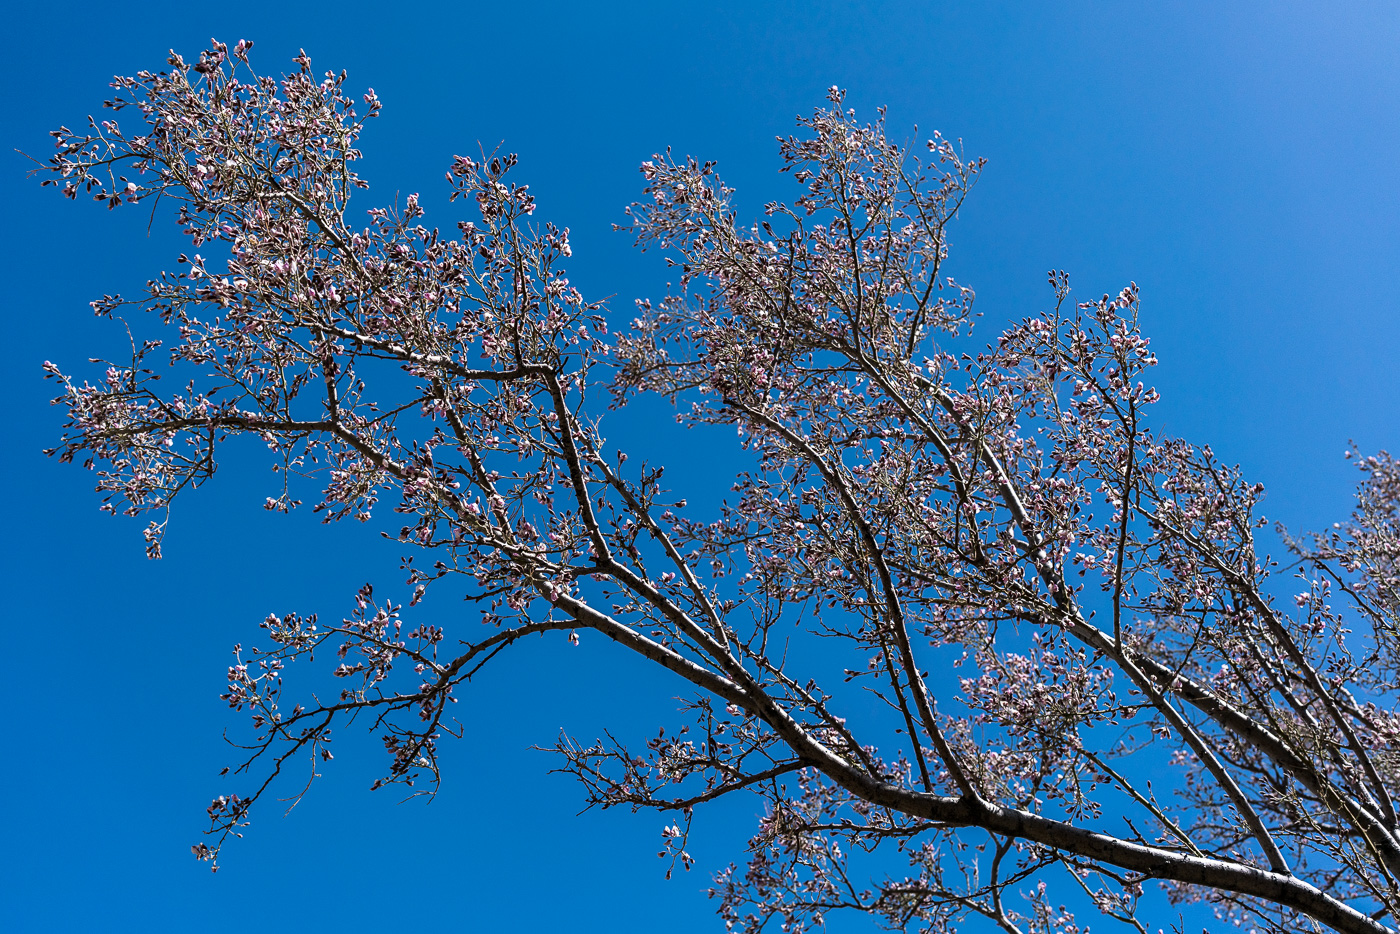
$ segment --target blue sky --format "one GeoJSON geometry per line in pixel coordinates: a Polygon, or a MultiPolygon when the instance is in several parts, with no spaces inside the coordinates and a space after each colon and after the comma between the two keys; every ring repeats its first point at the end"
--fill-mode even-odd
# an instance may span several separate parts
{"type": "MultiPolygon", "coordinates": [[[[10,931],[209,930],[257,919],[261,930],[398,930],[427,921],[445,930],[718,931],[703,891],[710,871],[739,856],[753,807],[737,801],[715,812],[693,840],[698,869],[666,883],[657,857],[659,817],[578,812],[581,795],[531,744],[549,744],[562,726],[590,737],[607,725],[654,731],[677,685],[599,649],[571,655],[552,642],[514,654],[463,701],[467,738],[448,747],[445,793],[428,808],[366,791],[380,763],[370,736],[345,737],[320,787],[286,820],[267,810],[214,877],[189,858],[235,721],[218,699],[229,650],[274,609],[340,615],[363,580],[396,581],[396,552],[357,530],[261,512],[267,478],[240,471],[240,454],[176,516],[161,563],[144,560],[138,522],[101,516],[87,475],[41,457],[60,429],[38,367],[47,357],[74,368],[118,337],[86,311],[92,297],[137,288],[180,251],[168,219],[146,235],[144,214],[69,203],[27,181],[18,148],[45,158],[50,129],[96,110],[111,75],[160,66],[169,47],[193,56],[210,37],[256,39],[255,64],[277,71],[303,46],[318,68],[349,69],[352,88],[375,87],[386,108],[364,137],[369,205],[421,190],[431,219],[450,227],[441,178],[452,154],[505,140],[548,217],[573,228],[572,280],[589,296],[614,296],[615,309],[664,290],[665,269],[610,228],[641,187],[636,165],[663,146],[717,160],[744,213],[793,194],[772,141],[837,83],[862,112],[887,104],[894,135],[944,133],[990,161],[952,234],[951,272],[976,289],[987,340],[1000,321],[1047,307],[1046,269],[1065,268],[1082,296],[1142,286],[1145,329],[1159,355],[1160,426],[1213,448],[1270,488],[1267,513],[1297,529],[1325,525],[1349,509],[1352,470],[1340,456],[1351,438],[1364,450],[1400,446],[1400,7],[1390,4],[475,3],[282,3],[23,6],[8,13],[3,74],[0,255],[8,363],[0,372],[9,421],[0,461],[10,498],[3,517],[8,621],[0,693],[10,738],[0,775],[0,923],[10,931]]],[[[704,484],[722,463],[686,454],[677,484],[704,484]]],[[[650,425],[616,422],[612,437],[644,443],[650,425]]]]}

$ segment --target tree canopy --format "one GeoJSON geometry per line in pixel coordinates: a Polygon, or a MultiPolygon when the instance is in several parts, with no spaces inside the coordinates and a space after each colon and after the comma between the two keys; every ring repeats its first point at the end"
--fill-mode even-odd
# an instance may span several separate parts
{"type": "Polygon", "coordinates": [[[945,931],[974,916],[1015,932],[1081,931],[1058,890],[1081,889],[1099,912],[1146,931],[1139,902],[1152,887],[1266,930],[1393,931],[1400,906],[1400,644],[1400,466],[1386,454],[1354,455],[1362,475],[1354,514],[1321,535],[1291,535],[1259,515],[1262,488],[1203,446],[1163,434],[1152,420],[1154,352],[1138,326],[1138,287],[1079,302],[1064,272],[1051,271],[1046,307],[981,346],[969,336],[974,293],[946,275],[947,231],[983,165],[938,134],[919,147],[892,142],[883,120],[860,121],[837,88],[779,147],[800,196],[741,221],[713,163],[662,153],[642,165],[643,192],[625,229],[675,267],[675,288],[623,317],[578,293],[562,267],[573,256],[567,229],[530,220],[536,203],[505,152],[452,159],[446,184],[472,214],[450,233],[428,226],[417,196],[361,210],[358,136],[381,106],[372,91],[352,100],[344,72],[317,74],[304,54],[282,78],[254,73],[246,41],[117,81],[110,115],[77,131],[61,128],[43,183],[110,206],[172,202],[193,249],[135,299],[104,295],[93,310],[132,323],[132,352],[86,380],[48,363],[69,421],[53,454],[93,469],[105,509],[146,519],[146,552],[157,558],[173,500],[213,476],[219,449],[241,435],[264,445],[282,480],[267,509],[310,508],[331,522],[395,511],[412,595],[404,607],[364,586],[345,619],[271,615],[229,671],[226,701],[252,719],[235,792],[214,798],[198,858],[215,861],[294,765],[329,761],[331,732],[356,721],[382,740],[389,762],[377,783],[434,793],[442,743],[477,671],[530,634],[595,632],[670,672],[693,693],[650,740],[559,738],[557,767],[578,777],[586,803],[665,812],[670,865],[691,865],[685,838],[701,805],[734,792],[758,796],[764,812],[743,860],[717,873],[712,891],[731,930],[808,930],[836,911],[864,912],[895,929],[945,931]],[[691,506],[654,465],[609,448],[601,428],[643,394],[668,399],[682,424],[732,426],[748,469],[718,481],[728,498],[714,515],[691,506]],[[414,618],[429,589],[468,596],[473,610],[414,618]],[[337,689],[311,690],[316,654],[337,689]]]}

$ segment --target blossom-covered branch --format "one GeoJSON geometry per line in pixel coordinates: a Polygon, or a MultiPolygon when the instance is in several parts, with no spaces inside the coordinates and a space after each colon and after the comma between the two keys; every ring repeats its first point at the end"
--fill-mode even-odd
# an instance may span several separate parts
{"type": "Polygon", "coordinates": [[[690,868],[685,842],[700,808],[731,793],[759,795],[766,809],[744,864],[720,871],[712,891],[730,928],[807,930],[835,911],[864,912],[895,928],[941,931],[970,916],[1010,932],[1081,930],[1050,887],[1080,890],[1102,914],[1135,927],[1149,885],[1268,930],[1392,931],[1400,904],[1397,522],[1400,471],[1386,454],[1369,457],[1354,519],[1308,541],[1281,535],[1288,563],[1269,557],[1261,489],[1205,448],[1157,433],[1137,287],[1076,304],[1064,273],[1050,273],[1053,301],[979,351],[970,344],[973,292],[947,276],[948,231],[983,166],[937,134],[920,149],[890,141],[882,119],[861,123],[836,89],[779,149],[802,194],[745,226],[712,163],[660,154],[643,165],[645,199],[631,208],[628,230],[678,269],[677,288],[616,333],[565,276],[568,229],[533,222],[534,200],[506,153],[455,158],[448,191],[474,211],[451,235],[427,226],[418,199],[355,210],[359,134],[381,105],[372,91],[353,102],[343,73],[316,76],[304,54],[282,79],[254,74],[243,42],[117,81],[108,119],[60,131],[43,183],[114,206],[171,199],[195,250],[133,300],[109,295],[92,304],[100,315],[154,312],[153,333],[91,383],[48,364],[69,420],[55,454],[94,469],[106,509],[150,518],[146,549],[157,558],[171,501],[213,474],[222,445],[246,435],[265,445],[282,480],[265,505],[290,511],[308,494],[326,520],[369,519],[384,497],[401,516],[411,592],[407,609],[361,589],[340,623],[294,614],[267,618],[261,647],[238,648],[225,700],[253,718],[238,793],[217,797],[198,857],[213,860],[295,762],[322,769],[338,726],[366,721],[390,756],[381,784],[436,785],[448,712],[481,667],[531,633],[594,631],[690,684],[680,718],[646,741],[558,739],[559,768],[579,778],[590,804],[663,811],[663,856],[690,868]],[[664,469],[605,454],[596,393],[622,413],[639,393],[669,397],[683,423],[731,425],[748,468],[732,480],[733,500],[706,516],[663,486],[664,469]],[[410,619],[427,589],[455,587],[479,606],[456,630],[410,619]],[[290,695],[289,669],[334,655],[339,694],[290,695]],[[183,375],[174,389],[148,361],[159,352],[183,375]]]}

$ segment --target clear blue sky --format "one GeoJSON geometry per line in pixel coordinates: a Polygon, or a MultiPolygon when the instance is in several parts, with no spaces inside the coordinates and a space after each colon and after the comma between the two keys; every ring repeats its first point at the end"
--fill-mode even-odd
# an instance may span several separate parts
{"type": "MultiPolygon", "coordinates": [[[[638,163],[663,146],[717,160],[745,212],[792,193],[772,140],[835,83],[866,113],[884,103],[896,133],[958,137],[990,163],[953,233],[953,272],[974,288],[989,324],[1046,307],[1045,270],[1064,267],[1083,296],[1142,286],[1145,328],[1160,356],[1161,426],[1214,448],[1270,488],[1267,514],[1299,528],[1327,524],[1348,510],[1352,473],[1340,456],[1351,438],[1365,450],[1400,447],[1400,7],[1390,3],[571,3],[317,3],[18,5],[6,14],[0,170],[6,425],[3,447],[6,624],[0,691],[7,740],[0,764],[0,927],[8,931],[224,931],[254,919],[259,931],[396,931],[427,923],[440,930],[715,931],[706,873],[739,856],[753,807],[740,801],[713,815],[695,838],[696,871],[665,883],[658,859],[659,817],[577,812],[582,797],[530,744],[549,743],[562,725],[590,738],[606,725],[655,730],[677,685],[597,648],[567,656],[553,642],[515,654],[461,704],[468,738],[449,747],[445,793],[430,808],[366,791],[381,762],[370,737],[345,737],[324,781],[289,819],[267,809],[213,877],[188,856],[227,754],[219,731],[236,723],[218,699],[229,648],[271,610],[342,614],[361,581],[396,581],[394,552],[356,529],[260,512],[267,479],[239,471],[239,456],[177,515],[161,563],[143,559],[138,522],[100,516],[88,475],[40,456],[59,429],[39,367],[47,357],[74,368],[116,337],[85,306],[103,292],[135,290],[179,251],[167,219],[147,238],[143,215],[66,202],[26,180],[17,148],[46,157],[48,129],[96,110],[111,74],[160,67],[168,47],[195,55],[209,36],[255,39],[258,67],[278,71],[303,46],[319,68],[349,69],[352,87],[376,87],[386,109],[364,138],[370,204],[416,190],[445,227],[440,177],[453,153],[506,140],[549,217],[574,228],[573,282],[620,307],[663,290],[664,270],[609,229],[639,190],[638,163]]],[[[702,483],[712,465],[691,455],[684,482],[702,483]]],[[[648,426],[616,425],[620,443],[648,426]]]]}

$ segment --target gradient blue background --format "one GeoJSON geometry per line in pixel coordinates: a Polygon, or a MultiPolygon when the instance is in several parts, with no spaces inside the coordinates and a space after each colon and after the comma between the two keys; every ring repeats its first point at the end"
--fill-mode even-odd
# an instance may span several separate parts
{"type": "MultiPolygon", "coordinates": [[[[342,735],[334,768],[289,819],[267,808],[214,877],[188,856],[227,754],[219,730],[237,723],[218,699],[229,649],[273,609],[341,615],[360,582],[396,583],[395,550],[358,528],[319,526],[309,514],[277,517],[257,509],[272,481],[235,450],[216,481],[182,504],[160,563],[143,559],[138,522],[101,517],[88,475],[40,456],[59,431],[39,363],[49,357],[69,368],[120,338],[85,306],[103,291],[135,291],[181,248],[167,218],[147,238],[144,213],[68,203],[28,181],[17,148],[47,158],[47,130],[96,110],[111,74],[160,67],[170,46],[193,57],[209,37],[256,39],[255,64],[276,72],[303,46],[318,68],[349,68],[352,88],[376,87],[386,108],[364,138],[369,204],[421,190],[432,220],[450,228],[439,181],[451,155],[505,139],[548,217],[574,228],[573,282],[625,312],[634,297],[661,294],[665,270],[609,229],[640,188],[635,165],[663,146],[717,160],[745,215],[794,192],[777,168],[773,139],[838,83],[862,112],[885,103],[895,136],[940,130],[991,161],[953,232],[952,272],[977,290],[987,340],[999,321],[1046,307],[1045,270],[1064,267],[1083,297],[1141,284],[1146,329],[1159,353],[1160,426],[1214,447],[1270,487],[1269,515],[1297,527],[1322,526],[1348,510],[1353,472],[1340,456],[1351,438],[1364,450],[1400,446],[1397,291],[1400,270],[1400,8],[1392,4],[461,3],[21,5],[8,12],[0,72],[3,322],[5,631],[0,686],[6,741],[0,759],[0,928],[7,931],[408,930],[720,931],[703,891],[708,872],[739,856],[754,810],[747,800],[717,808],[692,839],[698,869],[663,882],[658,815],[576,814],[582,797],[530,744],[550,742],[559,728],[653,732],[678,685],[601,647],[540,642],[510,656],[459,705],[468,736],[449,745],[445,793],[429,807],[365,790],[382,763],[371,737],[342,735]]],[[[676,487],[701,487],[731,456],[718,447],[711,461],[686,453],[676,487]]],[[[672,443],[648,423],[612,424],[620,446],[672,443]]],[[[423,610],[451,620],[459,607],[430,601],[423,610]]],[[[837,917],[832,930],[865,930],[837,917]]]]}

